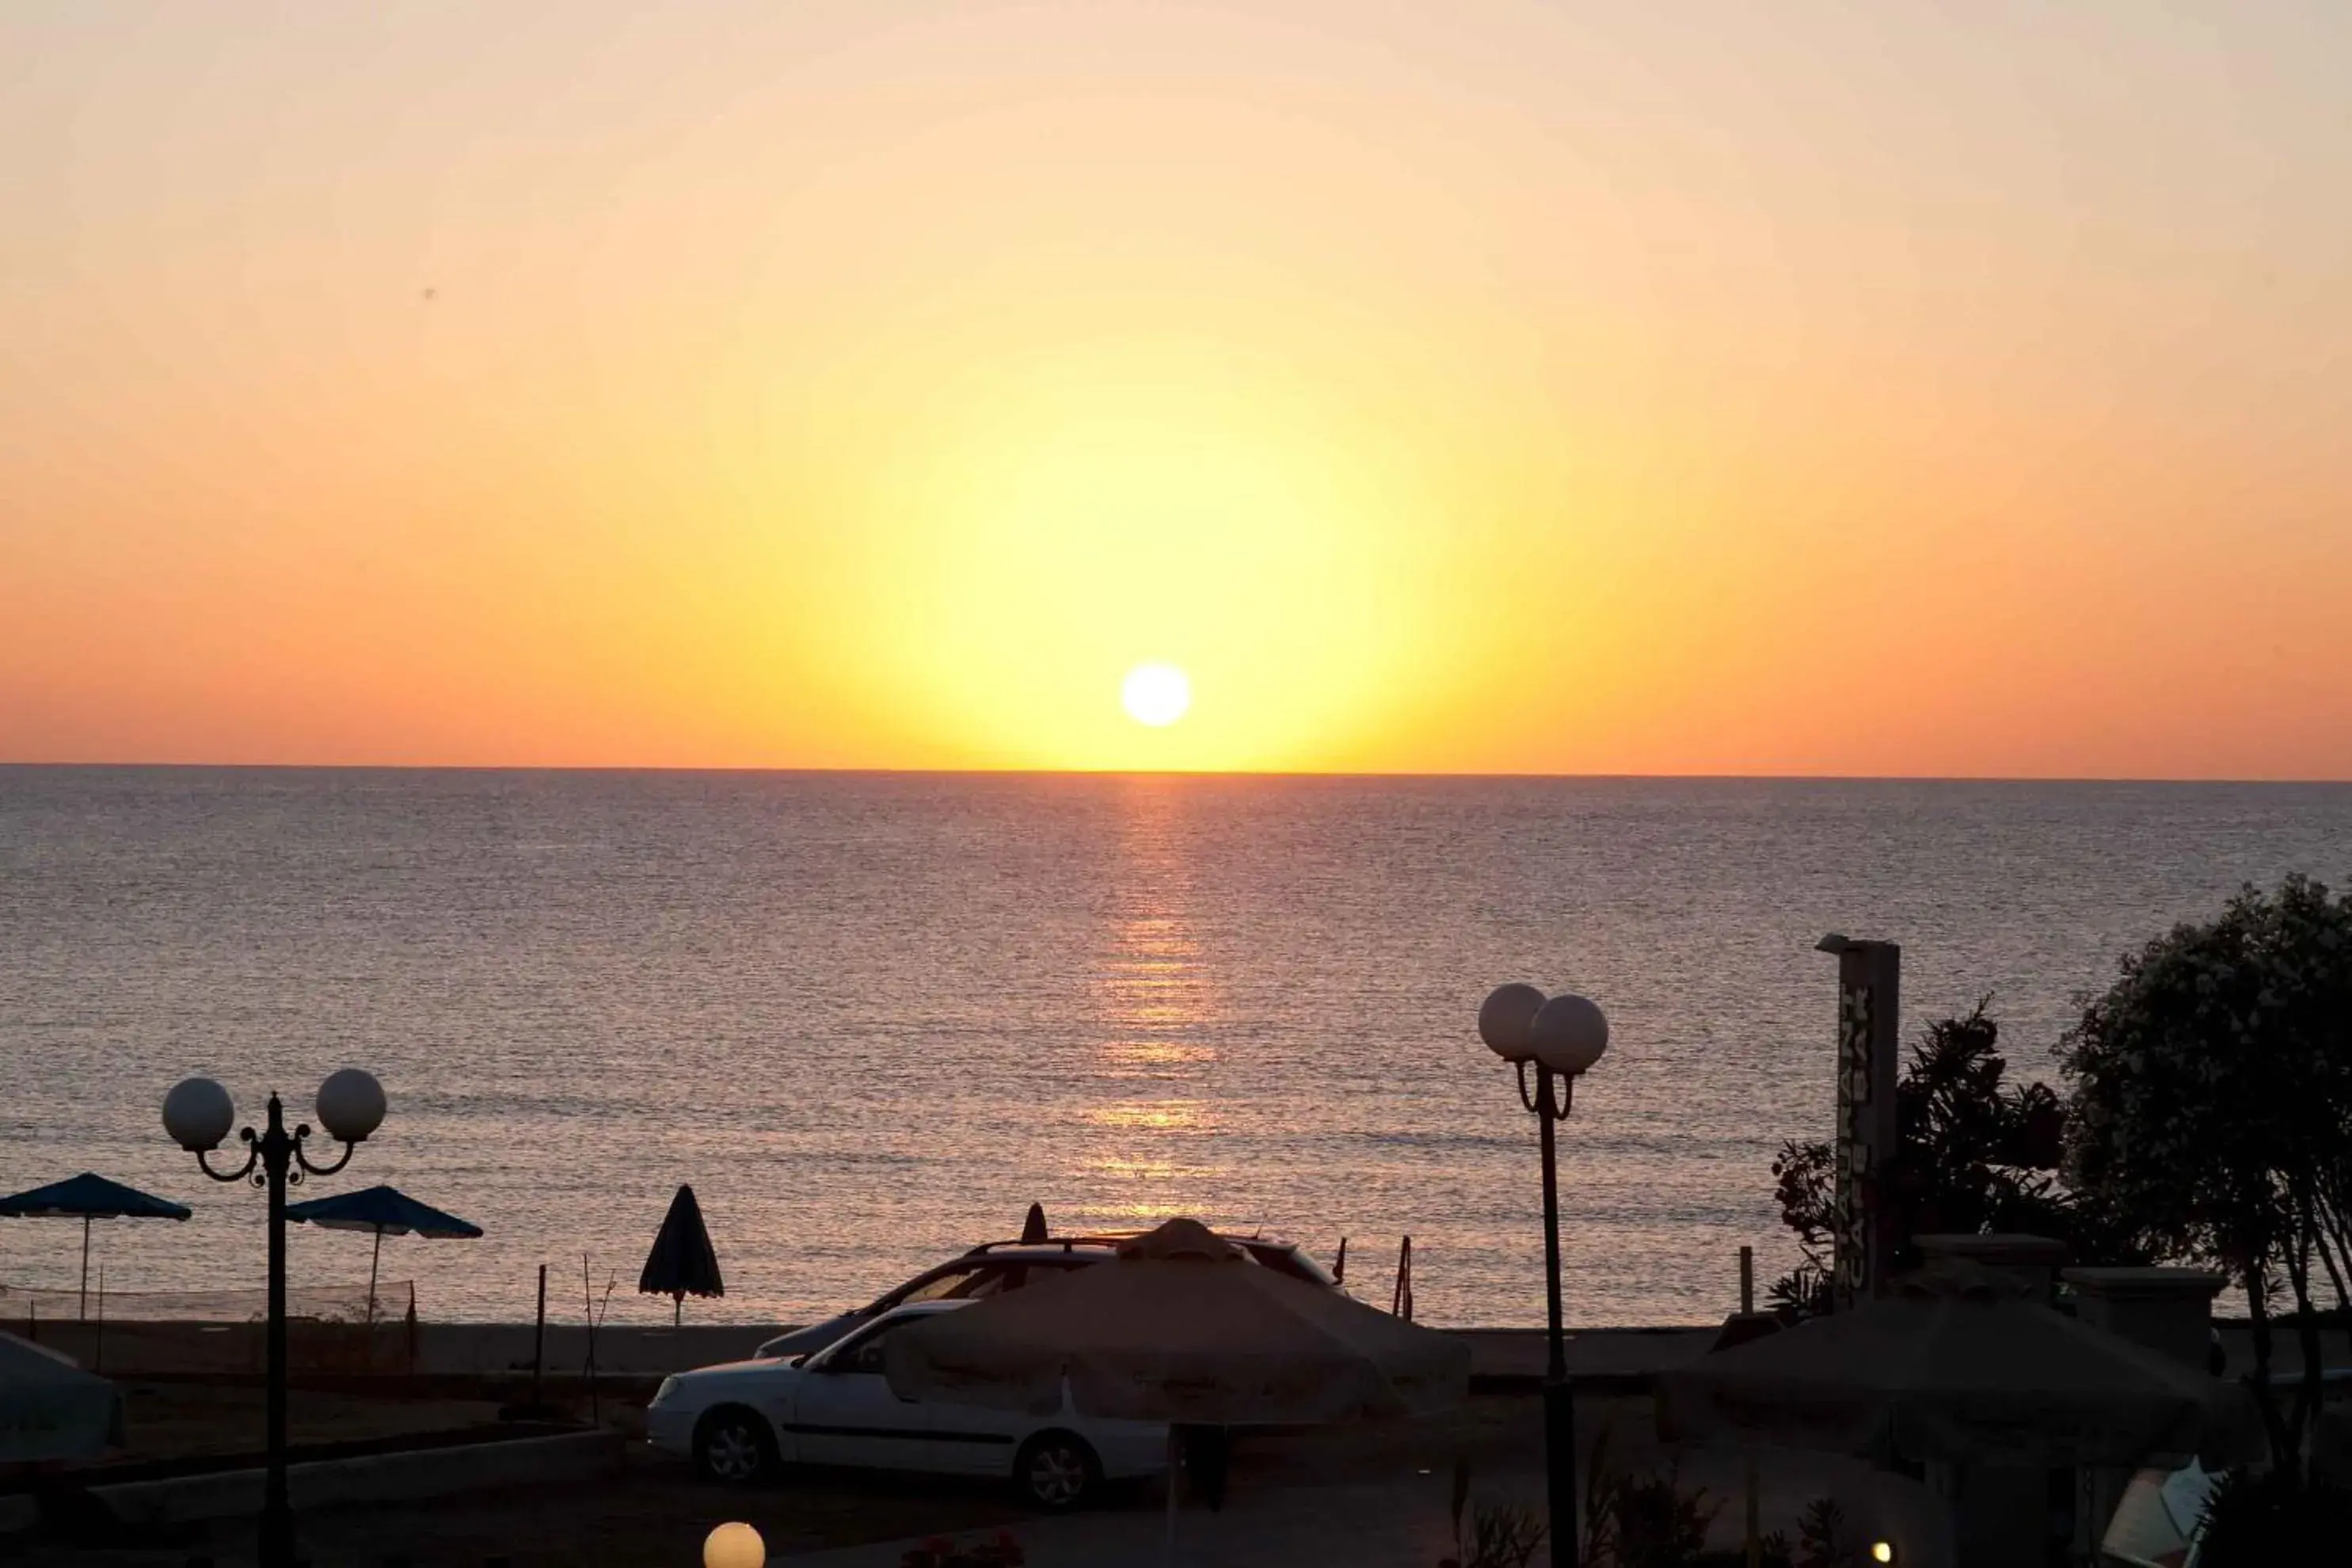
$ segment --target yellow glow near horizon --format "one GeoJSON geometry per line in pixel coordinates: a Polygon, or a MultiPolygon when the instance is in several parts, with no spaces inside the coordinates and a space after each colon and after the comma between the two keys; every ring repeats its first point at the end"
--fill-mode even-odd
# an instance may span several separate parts
{"type": "MultiPolygon", "coordinates": [[[[854,450],[887,437],[897,458],[866,467],[856,488],[826,493],[818,503],[846,520],[826,570],[858,589],[837,624],[871,655],[853,668],[854,701],[898,711],[972,764],[1114,770],[1306,767],[1375,731],[1410,702],[1415,663],[1427,656],[1426,602],[1407,588],[1428,547],[1431,508],[1411,468],[1384,454],[1374,431],[1334,413],[1290,379],[1181,343],[1133,339],[1086,344],[953,345],[988,372],[912,423],[887,394],[865,402],[846,383],[820,414],[828,451],[854,450]],[[1135,668],[1141,649],[1218,701],[1171,712],[1137,725],[1138,707],[1104,700],[1135,668]]],[[[922,372],[892,361],[870,372],[884,385],[922,372]]]]}
{"type": "Polygon", "coordinates": [[[1192,694],[1189,679],[1181,668],[1158,661],[1139,665],[1129,672],[1121,685],[1120,697],[1123,709],[1139,723],[1162,729],[1181,720],[1192,705],[1192,694]]]}

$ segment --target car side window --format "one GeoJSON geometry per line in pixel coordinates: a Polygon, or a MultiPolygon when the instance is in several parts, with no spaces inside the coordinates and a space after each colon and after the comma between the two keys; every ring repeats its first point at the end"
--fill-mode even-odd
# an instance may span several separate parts
{"type": "Polygon", "coordinates": [[[884,1370],[885,1346],[887,1341],[905,1325],[901,1322],[893,1322],[869,1334],[850,1348],[835,1360],[834,1370],[841,1373],[880,1374],[884,1370]]]}

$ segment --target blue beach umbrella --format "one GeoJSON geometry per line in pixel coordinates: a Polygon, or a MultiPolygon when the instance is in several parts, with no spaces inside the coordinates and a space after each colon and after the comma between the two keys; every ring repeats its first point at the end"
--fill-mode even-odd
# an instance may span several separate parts
{"type": "Polygon", "coordinates": [[[90,1221],[97,1218],[158,1218],[185,1221],[192,1212],[185,1206],[87,1172],[79,1175],[0,1199],[0,1217],[67,1217],[82,1219],[84,1229],[80,1294],[80,1315],[87,1318],[87,1306],[90,1221]]]}
{"type": "Polygon", "coordinates": [[[414,1199],[389,1185],[380,1185],[287,1205],[287,1219],[331,1228],[373,1232],[375,1237],[368,1297],[369,1322],[374,1321],[376,1288],[382,1240],[385,1235],[415,1235],[429,1238],[479,1238],[481,1227],[414,1199]]]}

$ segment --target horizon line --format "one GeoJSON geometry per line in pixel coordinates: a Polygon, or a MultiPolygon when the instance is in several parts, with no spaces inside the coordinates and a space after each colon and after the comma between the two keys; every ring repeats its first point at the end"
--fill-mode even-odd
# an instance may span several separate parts
{"type": "Polygon", "coordinates": [[[739,764],[338,763],[43,760],[0,760],[0,770],[106,770],[317,773],[381,773],[776,774],[887,778],[1164,778],[1397,781],[1661,782],[1896,784],[2146,784],[2352,787],[2352,777],[2187,775],[2181,774],[2075,774],[1588,772],[1163,768],[844,767],[739,764]]]}

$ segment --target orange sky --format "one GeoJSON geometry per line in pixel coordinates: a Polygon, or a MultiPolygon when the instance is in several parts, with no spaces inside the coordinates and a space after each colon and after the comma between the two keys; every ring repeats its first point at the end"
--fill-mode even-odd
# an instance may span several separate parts
{"type": "Polygon", "coordinates": [[[109,7],[23,0],[0,11],[0,760],[2352,777],[2352,117],[2340,86],[2352,18],[2340,5],[1925,5],[887,4],[109,7]],[[1194,708],[1164,730],[1119,711],[1120,677],[1153,658],[1191,672],[1194,708]]]}

